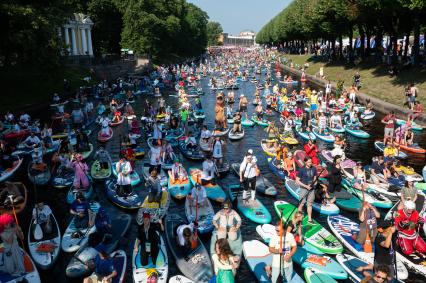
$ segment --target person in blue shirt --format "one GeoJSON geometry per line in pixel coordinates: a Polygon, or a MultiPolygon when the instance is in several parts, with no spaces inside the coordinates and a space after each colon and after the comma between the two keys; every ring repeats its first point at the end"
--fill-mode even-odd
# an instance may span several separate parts
{"type": "Polygon", "coordinates": [[[99,245],[97,248],[98,252],[99,252],[94,261],[95,271],[92,275],[84,279],[83,283],[96,283],[100,282],[105,283],[110,283],[117,274],[117,272],[114,267],[113,260],[106,254],[104,245],[99,245]]]}
{"type": "Polygon", "coordinates": [[[300,186],[299,195],[300,202],[298,209],[299,211],[303,211],[303,208],[306,202],[307,204],[308,222],[312,222],[312,204],[315,198],[315,192],[314,194],[315,187],[315,183],[317,172],[316,167],[313,166],[312,160],[310,157],[306,157],[304,162],[305,166],[299,169],[296,179],[296,183],[300,186]]]}
{"type": "Polygon", "coordinates": [[[85,200],[84,196],[81,192],[77,194],[76,199],[71,205],[70,212],[70,214],[75,216],[74,220],[74,224],[77,229],[83,229],[89,227],[90,224],[94,224],[89,220],[92,218],[92,211],[90,210],[90,206],[88,202],[85,200]]]}
{"type": "Polygon", "coordinates": [[[102,208],[99,208],[97,215],[96,213],[95,224],[97,232],[101,233],[102,234],[111,234],[111,228],[112,228],[111,224],[111,220],[105,209],[106,208],[100,207],[102,208]]]}

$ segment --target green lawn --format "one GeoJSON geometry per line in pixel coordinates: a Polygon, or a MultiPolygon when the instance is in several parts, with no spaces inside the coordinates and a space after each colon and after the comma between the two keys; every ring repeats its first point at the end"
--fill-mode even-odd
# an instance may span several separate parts
{"type": "Polygon", "coordinates": [[[360,91],[372,96],[374,96],[383,100],[398,105],[402,107],[405,101],[404,87],[413,81],[419,90],[418,98],[424,105],[426,102],[426,70],[423,68],[412,68],[408,70],[401,71],[396,77],[391,78],[387,73],[388,69],[385,65],[380,65],[372,63],[362,63],[355,66],[348,66],[341,62],[326,63],[321,61],[315,60],[309,55],[285,55],[286,60],[292,60],[296,67],[301,67],[307,62],[310,66],[305,70],[309,74],[314,75],[319,72],[320,68],[324,66],[324,74],[327,79],[336,82],[342,79],[345,83],[345,87],[351,86],[354,73],[358,70],[361,76],[362,87],[360,91]]]}
{"type": "Polygon", "coordinates": [[[49,102],[55,92],[56,92],[63,96],[63,80],[66,78],[70,83],[71,91],[75,92],[79,87],[88,84],[82,79],[85,77],[90,75],[89,69],[80,67],[62,66],[56,70],[48,72],[44,72],[34,69],[18,69],[8,70],[0,69],[0,81],[2,88],[0,99],[0,113],[9,110],[13,111],[23,107],[49,102]]]}

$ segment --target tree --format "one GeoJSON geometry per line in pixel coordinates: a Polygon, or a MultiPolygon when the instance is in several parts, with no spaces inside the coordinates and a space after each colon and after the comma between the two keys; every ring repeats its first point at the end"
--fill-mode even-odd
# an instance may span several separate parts
{"type": "Polygon", "coordinates": [[[209,21],[207,24],[207,30],[208,46],[216,46],[220,44],[219,41],[219,36],[222,34],[223,30],[221,24],[218,22],[213,21],[209,21]]]}
{"type": "Polygon", "coordinates": [[[91,0],[87,6],[87,13],[93,21],[92,36],[93,47],[95,56],[98,56],[104,54],[119,54],[120,52],[121,33],[123,24],[122,14],[113,0],[91,0]]]}

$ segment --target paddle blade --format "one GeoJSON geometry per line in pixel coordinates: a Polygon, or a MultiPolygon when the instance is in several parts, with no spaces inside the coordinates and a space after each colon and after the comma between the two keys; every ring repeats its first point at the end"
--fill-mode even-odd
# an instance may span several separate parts
{"type": "Polygon", "coordinates": [[[43,232],[40,225],[38,224],[35,225],[34,234],[34,239],[37,240],[37,241],[42,239],[43,237],[43,232]]]}

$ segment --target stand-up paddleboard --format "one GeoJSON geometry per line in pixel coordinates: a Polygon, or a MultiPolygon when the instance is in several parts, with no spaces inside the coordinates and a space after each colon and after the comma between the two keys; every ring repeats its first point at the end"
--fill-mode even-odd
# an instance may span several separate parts
{"type": "Polygon", "coordinates": [[[209,200],[210,199],[206,199],[206,203],[201,206],[196,207],[193,205],[195,202],[187,197],[185,201],[185,214],[189,223],[197,221],[198,223],[198,229],[199,233],[204,234],[212,231],[214,227],[212,222],[215,214],[214,210],[209,200]]]}
{"type": "Polygon", "coordinates": [[[177,241],[177,235],[176,231],[179,226],[187,223],[178,214],[168,214],[165,221],[166,238],[169,248],[178,268],[183,274],[183,275],[196,282],[209,282],[209,281],[213,275],[212,263],[208,252],[198,237],[197,241],[197,247],[189,251],[184,251],[184,249],[180,247],[177,241]]]}
{"type": "Polygon", "coordinates": [[[270,223],[272,219],[271,215],[265,206],[264,206],[257,197],[253,202],[250,196],[247,196],[247,200],[243,200],[242,190],[239,184],[235,185],[228,185],[228,193],[232,202],[237,202],[237,207],[240,212],[246,217],[252,221],[256,223],[263,224],[270,223]]]}
{"type": "MultiPolygon", "coordinates": [[[[325,253],[334,254],[338,254],[343,251],[343,247],[333,235],[320,224],[314,220],[310,224],[308,221],[308,217],[309,216],[305,215],[302,221],[302,233],[306,242],[312,245],[321,251],[325,253]]],[[[283,221],[288,221],[293,215],[296,211],[297,207],[285,201],[275,201],[274,206],[275,210],[278,216],[282,217],[283,221]]]]}
{"type": "MultiPolygon", "coordinates": [[[[260,173],[260,174],[256,179],[256,191],[263,194],[270,196],[276,196],[278,193],[278,191],[274,185],[266,178],[260,173]]],[[[231,167],[233,172],[237,176],[239,176],[239,173],[240,163],[232,163],[231,167]]]]}
{"type": "MultiPolygon", "coordinates": [[[[204,185],[206,192],[207,197],[212,200],[218,202],[222,202],[226,199],[226,195],[222,188],[217,183],[215,184],[211,184],[211,183],[207,185],[204,185]]],[[[201,176],[202,172],[200,169],[191,167],[193,168],[188,169],[189,173],[189,177],[191,182],[194,187],[196,184],[201,182],[201,176]]]]}
{"type": "Polygon", "coordinates": [[[105,186],[106,190],[106,194],[109,200],[114,204],[121,208],[130,210],[134,210],[139,208],[142,204],[142,200],[138,193],[133,190],[132,191],[129,195],[121,195],[117,194],[117,184],[115,180],[108,180],[105,186]]]}
{"type": "MultiPolygon", "coordinates": [[[[131,174],[130,172],[131,184],[133,186],[135,186],[139,184],[141,180],[139,174],[135,171],[137,170],[132,170],[131,174]]],[[[117,179],[117,172],[116,167],[117,163],[113,163],[112,168],[112,172],[115,178],[116,177],[117,179]]]]}
{"type": "Polygon", "coordinates": [[[158,235],[160,238],[159,248],[159,252],[155,264],[152,258],[153,257],[149,256],[147,265],[142,265],[141,260],[141,248],[140,244],[136,246],[136,240],[135,242],[132,257],[133,282],[148,282],[148,279],[154,271],[157,275],[157,283],[166,283],[168,275],[168,262],[167,251],[165,243],[162,236],[158,235]]]}
{"type": "Polygon", "coordinates": [[[337,281],[328,275],[323,273],[317,272],[318,271],[310,267],[309,267],[304,270],[304,277],[307,283],[325,283],[323,282],[332,283],[337,283],[337,281]]]}

